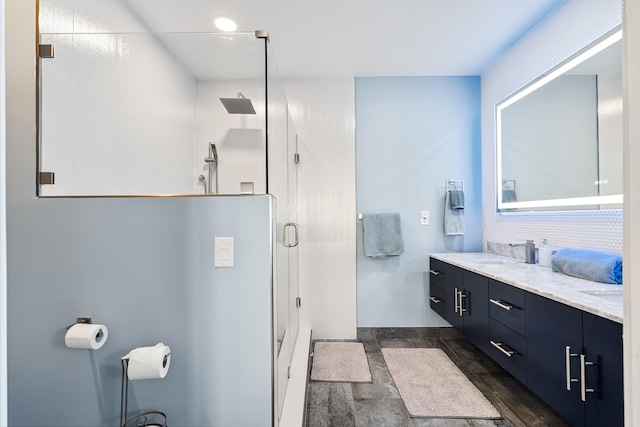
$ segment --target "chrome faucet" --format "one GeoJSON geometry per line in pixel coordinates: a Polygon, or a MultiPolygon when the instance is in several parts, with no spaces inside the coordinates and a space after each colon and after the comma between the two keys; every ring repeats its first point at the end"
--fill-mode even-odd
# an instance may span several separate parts
{"type": "Polygon", "coordinates": [[[525,262],[529,264],[535,264],[536,262],[536,249],[535,244],[533,240],[526,240],[526,244],[509,244],[509,246],[514,247],[525,246],[525,262]]]}

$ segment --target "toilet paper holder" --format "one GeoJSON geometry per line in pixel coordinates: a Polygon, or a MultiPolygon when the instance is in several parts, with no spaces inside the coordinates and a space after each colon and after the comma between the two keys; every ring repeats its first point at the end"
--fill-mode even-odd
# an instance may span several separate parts
{"type": "Polygon", "coordinates": [[[129,381],[127,373],[129,359],[123,359],[121,360],[122,370],[121,406],[120,421],[120,427],[126,427],[129,425],[139,427],[154,426],[163,427],[167,427],[167,417],[163,412],[154,410],[147,411],[139,413],[127,419],[128,405],[128,383],[129,381]],[[159,417],[162,418],[162,422],[150,421],[150,419],[159,417]]]}
{"type": "Polygon", "coordinates": [[[92,318],[90,317],[77,317],[75,323],[70,325],[66,327],[66,331],[68,331],[70,328],[79,323],[84,324],[92,324],[92,318]]]}

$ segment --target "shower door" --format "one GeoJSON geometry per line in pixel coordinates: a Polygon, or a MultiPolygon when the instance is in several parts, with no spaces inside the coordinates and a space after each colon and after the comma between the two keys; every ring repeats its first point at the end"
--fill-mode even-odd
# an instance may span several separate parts
{"type": "Polygon", "coordinates": [[[267,75],[266,84],[268,117],[267,122],[267,192],[276,198],[276,210],[274,314],[276,339],[274,391],[276,398],[274,404],[276,423],[279,419],[284,405],[289,377],[291,360],[298,333],[298,245],[300,236],[297,221],[297,178],[296,131],[290,116],[283,84],[279,76],[277,67],[273,61],[270,47],[267,43],[267,75]]]}

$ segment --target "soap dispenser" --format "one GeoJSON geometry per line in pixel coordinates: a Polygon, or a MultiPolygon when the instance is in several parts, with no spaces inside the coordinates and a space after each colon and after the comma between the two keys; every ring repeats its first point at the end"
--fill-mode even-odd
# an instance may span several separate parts
{"type": "Polygon", "coordinates": [[[540,266],[549,267],[551,266],[551,258],[554,252],[552,248],[548,245],[546,239],[545,239],[538,249],[539,253],[538,257],[540,266]]]}
{"type": "Polygon", "coordinates": [[[525,250],[525,262],[529,264],[535,264],[536,262],[536,250],[535,245],[533,240],[528,240],[526,241],[525,250]]]}

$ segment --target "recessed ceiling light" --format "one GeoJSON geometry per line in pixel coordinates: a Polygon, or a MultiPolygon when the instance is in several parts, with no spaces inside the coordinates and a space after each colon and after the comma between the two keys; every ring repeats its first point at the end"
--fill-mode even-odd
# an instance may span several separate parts
{"type": "Polygon", "coordinates": [[[235,31],[237,29],[237,25],[234,21],[229,18],[225,17],[217,17],[214,21],[214,23],[217,28],[222,31],[229,32],[235,31]]]}

